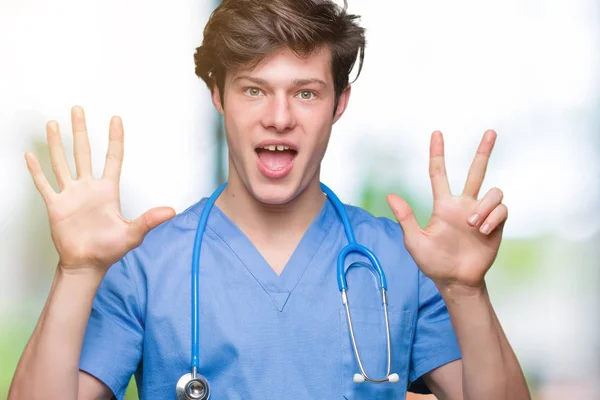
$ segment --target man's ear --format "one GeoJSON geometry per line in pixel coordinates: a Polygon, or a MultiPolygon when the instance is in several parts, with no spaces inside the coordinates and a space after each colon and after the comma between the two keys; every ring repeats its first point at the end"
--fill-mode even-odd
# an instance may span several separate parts
{"type": "Polygon", "coordinates": [[[347,108],[351,92],[351,86],[350,83],[342,93],[339,98],[336,111],[334,117],[333,124],[335,124],[341,117],[346,109],[347,108]]]}
{"type": "Polygon", "coordinates": [[[222,115],[224,114],[224,110],[220,93],[218,86],[215,80],[213,79],[211,98],[212,98],[212,102],[217,111],[222,115]]]}

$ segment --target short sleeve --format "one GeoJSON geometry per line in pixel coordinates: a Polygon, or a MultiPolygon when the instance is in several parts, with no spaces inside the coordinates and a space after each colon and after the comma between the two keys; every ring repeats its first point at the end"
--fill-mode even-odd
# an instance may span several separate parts
{"type": "Polygon", "coordinates": [[[83,343],[79,368],[101,380],[112,390],[115,397],[120,400],[124,398],[127,387],[131,377],[138,367],[142,354],[143,332],[143,320],[141,312],[138,289],[132,271],[124,258],[108,270],[96,294],[93,304],[83,343]]]}
{"type": "Polygon", "coordinates": [[[416,329],[414,337],[409,375],[409,392],[427,394],[431,393],[421,378],[425,374],[445,364],[461,358],[460,352],[456,338],[445,303],[433,281],[419,271],[419,306],[416,329]]]}

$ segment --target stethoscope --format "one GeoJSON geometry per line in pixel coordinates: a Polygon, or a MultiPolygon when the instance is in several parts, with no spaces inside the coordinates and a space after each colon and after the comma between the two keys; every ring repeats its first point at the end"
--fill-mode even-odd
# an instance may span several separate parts
{"type": "MultiPolygon", "coordinates": [[[[359,368],[361,373],[354,374],[353,381],[357,383],[367,382],[378,383],[390,382],[395,383],[399,381],[399,375],[391,372],[391,342],[386,292],[387,286],[385,275],[377,258],[372,251],[356,242],[351,224],[344,206],[334,193],[326,186],[321,183],[321,188],[335,208],[342,221],[348,243],[339,253],[337,259],[337,280],[343,304],[345,308],[352,345],[359,368]],[[365,372],[355,338],[347,293],[348,288],[344,266],[346,257],[352,253],[363,255],[369,259],[378,278],[382,297],[386,329],[387,347],[387,371],[385,377],[381,379],[373,379],[365,372]]],[[[217,199],[226,187],[226,182],[211,195],[203,209],[197,227],[193,249],[192,266],[192,372],[182,376],[176,384],[176,395],[178,400],[210,400],[210,386],[206,378],[198,373],[199,361],[199,263],[202,240],[210,213],[217,199]]],[[[355,266],[370,265],[361,262],[355,262],[350,267],[355,266]]]]}

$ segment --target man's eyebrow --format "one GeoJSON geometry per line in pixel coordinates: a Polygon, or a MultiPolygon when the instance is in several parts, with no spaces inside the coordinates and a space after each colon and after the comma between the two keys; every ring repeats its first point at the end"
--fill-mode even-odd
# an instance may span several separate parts
{"type": "Polygon", "coordinates": [[[326,86],[326,83],[322,80],[315,78],[312,78],[308,79],[298,79],[293,81],[294,85],[298,86],[302,86],[317,83],[315,84],[319,84],[323,86],[326,86]]]}
{"type": "MultiPolygon", "coordinates": [[[[302,86],[312,84],[318,84],[326,87],[326,83],[323,80],[315,78],[310,78],[308,79],[297,79],[292,82],[295,86],[302,86]]],[[[253,77],[246,75],[240,75],[234,79],[234,83],[240,80],[247,80],[255,84],[265,86],[269,84],[266,80],[259,78],[253,77]]]]}
{"type": "Polygon", "coordinates": [[[243,75],[236,77],[234,80],[234,82],[236,82],[240,80],[247,80],[258,85],[268,85],[268,83],[266,80],[259,78],[252,77],[247,75],[243,75]]]}

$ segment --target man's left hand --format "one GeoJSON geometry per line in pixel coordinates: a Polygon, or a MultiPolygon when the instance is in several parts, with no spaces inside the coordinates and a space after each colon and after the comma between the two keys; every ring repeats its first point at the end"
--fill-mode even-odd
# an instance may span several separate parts
{"type": "Polygon", "coordinates": [[[433,192],[433,212],[426,229],[421,229],[409,205],[398,195],[388,195],[387,200],[403,230],[405,246],[423,273],[434,281],[439,288],[457,287],[462,291],[480,291],[484,285],[484,276],[494,262],[501,242],[503,228],[508,216],[507,207],[502,203],[503,193],[497,188],[490,189],[479,201],[478,196],[483,182],[489,158],[497,136],[495,131],[489,129],[484,135],[469,171],[463,193],[459,196],[453,196],[450,190],[444,159],[444,145],[442,133],[436,130],[431,137],[429,169],[433,192]]]}

